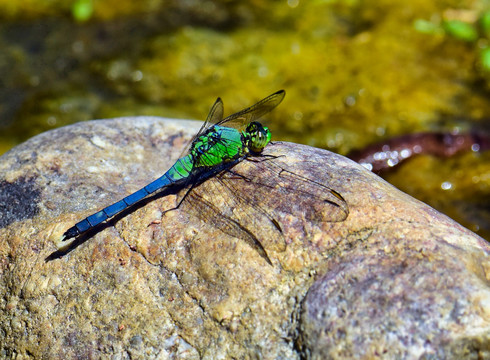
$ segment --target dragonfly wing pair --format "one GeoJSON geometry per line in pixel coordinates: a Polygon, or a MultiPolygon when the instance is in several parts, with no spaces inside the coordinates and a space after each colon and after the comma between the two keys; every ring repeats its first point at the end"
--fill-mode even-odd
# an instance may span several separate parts
{"type": "Polygon", "coordinates": [[[198,132],[182,152],[181,157],[190,153],[191,149],[196,142],[211,129],[215,126],[223,126],[230,127],[235,129],[242,130],[251,122],[260,118],[264,115],[271,111],[281,103],[285,96],[285,90],[279,90],[249,107],[231,115],[223,119],[224,107],[222,100],[219,96],[211,108],[205,121],[198,132]]]}
{"type": "Polygon", "coordinates": [[[292,215],[314,223],[329,222],[339,222],[345,220],[349,213],[347,204],[340,194],[328,187],[320,183],[286,170],[276,159],[264,156],[249,158],[253,168],[245,175],[237,172],[234,167],[224,170],[213,178],[193,188],[183,206],[182,210],[200,218],[200,219],[227,234],[245,241],[252,247],[271,265],[271,262],[266,250],[280,252],[286,249],[286,242],[281,225],[277,219],[280,213],[292,215]]]}

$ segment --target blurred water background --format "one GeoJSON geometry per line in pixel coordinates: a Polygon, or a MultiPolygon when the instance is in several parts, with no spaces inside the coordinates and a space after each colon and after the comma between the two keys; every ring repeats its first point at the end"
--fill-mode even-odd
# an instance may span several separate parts
{"type": "MultiPolygon", "coordinates": [[[[22,1],[0,0],[0,154],[19,143],[43,131],[85,120],[126,116],[150,115],[203,120],[217,96],[223,97],[226,115],[239,110],[279,89],[285,89],[287,93],[284,103],[268,116],[274,139],[302,143],[344,154],[397,136],[422,132],[469,133],[488,135],[490,131],[490,1],[318,0],[245,1],[149,0],[80,0],[22,1]]],[[[422,154],[382,174],[391,183],[452,217],[470,229],[490,240],[490,155],[488,151],[467,151],[448,159],[422,154]]]]}

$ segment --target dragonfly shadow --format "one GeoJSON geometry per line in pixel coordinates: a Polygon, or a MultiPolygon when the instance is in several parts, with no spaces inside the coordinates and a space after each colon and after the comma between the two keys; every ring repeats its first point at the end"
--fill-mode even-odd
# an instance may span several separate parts
{"type": "Polygon", "coordinates": [[[130,206],[107,221],[95,226],[92,228],[76,237],[71,243],[66,246],[55,251],[45,258],[45,262],[47,262],[61,258],[75,249],[100,232],[115,225],[118,221],[144,206],[150,202],[169,195],[175,194],[183,188],[181,185],[180,187],[168,188],[158,193],[151,195],[144,199],[130,206]]]}

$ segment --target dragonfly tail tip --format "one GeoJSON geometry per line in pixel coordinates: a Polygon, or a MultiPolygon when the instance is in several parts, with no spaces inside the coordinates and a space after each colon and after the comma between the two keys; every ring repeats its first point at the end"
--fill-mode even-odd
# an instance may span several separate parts
{"type": "Polygon", "coordinates": [[[76,236],[80,233],[76,227],[71,227],[73,228],[68,229],[62,236],[60,240],[62,242],[66,241],[76,236]]]}

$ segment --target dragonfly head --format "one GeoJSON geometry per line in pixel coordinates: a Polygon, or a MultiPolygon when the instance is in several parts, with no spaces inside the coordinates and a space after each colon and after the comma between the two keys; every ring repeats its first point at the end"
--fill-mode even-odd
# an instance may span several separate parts
{"type": "Polygon", "coordinates": [[[249,150],[254,153],[260,153],[266,145],[270,142],[271,138],[271,133],[269,129],[258,122],[253,121],[249,124],[244,132],[244,136],[246,141],[246,144],[249,150]]]}

